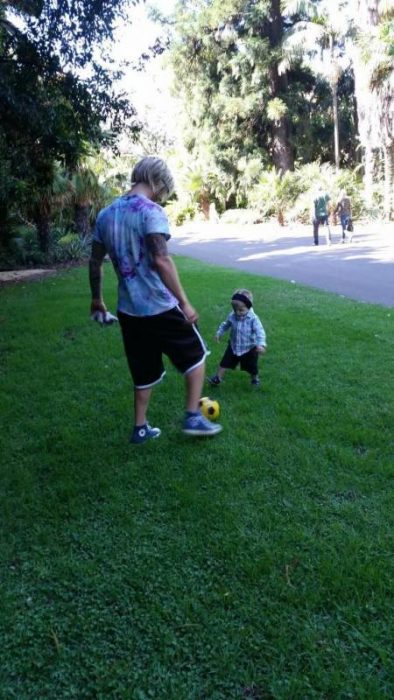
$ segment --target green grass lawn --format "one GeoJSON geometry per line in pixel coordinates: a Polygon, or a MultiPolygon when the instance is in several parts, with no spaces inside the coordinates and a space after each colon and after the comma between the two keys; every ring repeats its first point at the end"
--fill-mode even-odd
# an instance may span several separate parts
{"type": "MultiPolygon", "coordinates": [[[[300,700],[316,698],[370,700],[394,697],[393,638],[393,361],[394,353],[393,312],[296,285],[178,258],[178,267],[191,301],[200,312],[200,329],[212,349],[207,372],[214,370],[225,346],[210,339],[229,310],[229,298],[235,287],[250,287],[268,336],[268,351],[261,363],[262,390],[253,390],[246,374],[233,371],[219,389],[207,388],[205,393],[220,400],[223,433],[209,440],[186,438],[180,430],[183,408],[183,381],[169,365],[166,378],[153,395],[149,421],[163,429],[161,439],[138,447],[130,446],[132,391],[118,327],[102,328],[88,320],[89,295],[86,269],[80,268],[53,278],[3,289],[0,311],[1,331],[1,514],[0,699],[35,699],[226,700],[238,698],[300,700]]],[[[115,310],[116,286],[112,269],[105,267],[106,302],[115,310]]]]}

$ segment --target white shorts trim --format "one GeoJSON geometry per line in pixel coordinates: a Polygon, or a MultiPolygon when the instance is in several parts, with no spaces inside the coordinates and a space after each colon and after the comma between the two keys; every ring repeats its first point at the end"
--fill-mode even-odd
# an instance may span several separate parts
{"type": "Polygon", "coordinates": [[[161,375],[159,379],[149,384],[143,385],[134,385],[134,389],[139,390],[141,390],[153,387],[161,382],[166,373],[166,371],[164,371],[161,375]]]}
{"type": "MultiPolygon", "coordinates": [[[[185,376],[205,362],[206,357],[211,354],[209,350],[207,350],[206,346],[202,337],[194,323],[193,322],[192,327],[199,340],[201,344],[202,349],[204,350],[204,354],[201,360],[189,368],[184,372],[182,376],[185,376]]],[[[182,310],[178,305],[177,309],[178,308],[182,314],[186,317],[182,310]]]]}
{"type": "Polygon", "coordinates": [[[205,352],[203,357],[199,362],[195,364],[191,367],[186,370],[183,374],[184,377],[196,368],[200,366],[204,363],[207,356],[207,355],[211,354],[209,352],[205,352]]]}

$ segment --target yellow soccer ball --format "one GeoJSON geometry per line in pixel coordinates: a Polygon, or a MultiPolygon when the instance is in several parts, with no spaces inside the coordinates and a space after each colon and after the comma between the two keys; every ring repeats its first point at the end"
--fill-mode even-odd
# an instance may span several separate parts
{"type": "Polygon", "coordinates": [[[211,421],[217,420],[220,414],[220,406],[218,401],[210,399],[209,397],[202,397],[199,402],[199,406],[202,414],[211,421]]]}

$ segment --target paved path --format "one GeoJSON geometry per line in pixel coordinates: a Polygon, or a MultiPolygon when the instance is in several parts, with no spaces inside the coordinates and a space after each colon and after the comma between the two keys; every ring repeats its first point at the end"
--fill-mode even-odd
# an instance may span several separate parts
{"type": "Polygon", "coordinates": [[[57,271],[53,269],[26,269],[24,270],[0,271],[0,284],[3,283],[16,282],[38,278],[41,278],[45,276],[52,275],[57,271]]]}
{"type": "Polygon", "coordinates": [[[352,244],[342,244],[340,240],[340,227],[333,228],[333,243],[329,248],[322,239],[319,246],[312,245],[312,232],[309,226],[280,227],[275,223],[252,225],[216,224],[192,222],[173,231],[169,247],[171,253],[192,257],[215,264],[300,283],[343,295],[356,300],[392,307],[394,303],[394,224],[375,223],[356,227],[352,244]]]}

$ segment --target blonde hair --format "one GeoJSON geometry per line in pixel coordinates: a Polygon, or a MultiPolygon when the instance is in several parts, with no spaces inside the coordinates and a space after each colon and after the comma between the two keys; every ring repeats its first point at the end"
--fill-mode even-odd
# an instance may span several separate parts
{"type": "Polygon", "coordinates": [[[160,158],[152,156],[147,156],[138,162],[133,169],[131,176],[131,186],[141,183],[148,185],[158,200],[163,201],[169,197],[175,189],[175,185],[173,177],[165,161],[160,158]]]}
{"type": "Polygon", "coordinates": [[[233,296],[235,294],[241,294],[250,300],[251,304],[253,304],[253,293],[250,291],[246,289],[237,289],[233,292],[233,296]]]}

